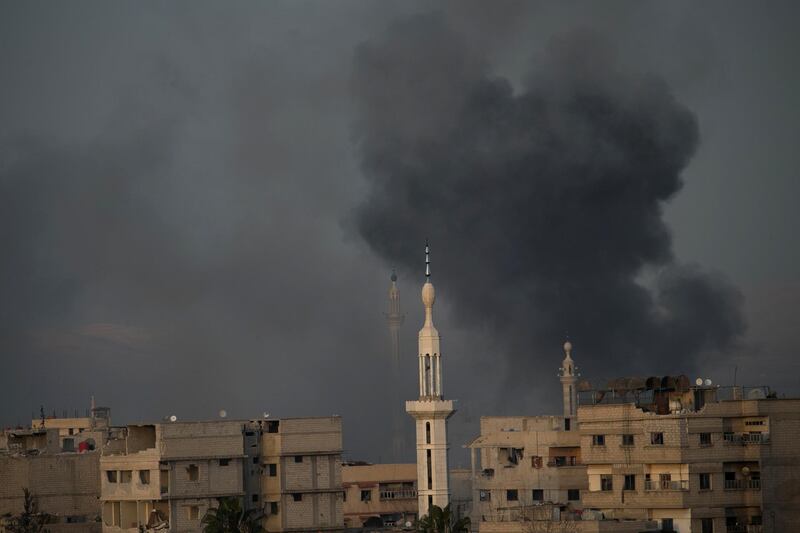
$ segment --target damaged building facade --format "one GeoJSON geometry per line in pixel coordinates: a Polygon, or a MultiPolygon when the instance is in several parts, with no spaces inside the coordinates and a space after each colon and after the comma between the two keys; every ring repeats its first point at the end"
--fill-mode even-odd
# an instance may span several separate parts
{"type": "Polygon", "coordinates": [[[51,519],[46,528],[52,533],[97,533],[101,531],[100,485],[99,465],[102,448],[116,430],[110,424],[110,408],[96,407],[93,402],[85,417],[70,417],[42,416],[31,421],[30,427],[4,430],[0,436],[0,531],[4,531],[4,521],[23,512],[24,496],[23,489],[27,489],[35,496],[40,512],[48,514],[51,519]]]}
{"type": "Polygon", "coordinates": [[[200,532],[202,519],[210,508],[217,506],[218,498],[233,497],[242,499],[245,508],[256,510],[267,532],[343,530],[341,476],[341,419],[336,417],[238,421],[176,422],[127,426],[124,437],[104,451],[100,463],[103,532],[137,532],[141,529],[181,532],[200,532]]]}
{"type": "Polygon", "coordinates": [[[344,520],[346,528],[401,528],[414,523],[417,518],[418,505],[416,484],[417,480],[417,467],[415,463],[399,464],[373,464],[357,463],[345,463],[342,468],[342,478],[344,493],[344,520]]]}

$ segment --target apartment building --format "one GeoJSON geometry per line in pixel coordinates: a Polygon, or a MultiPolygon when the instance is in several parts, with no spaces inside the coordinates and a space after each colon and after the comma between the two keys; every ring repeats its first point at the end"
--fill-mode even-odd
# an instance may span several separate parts
{"type": "Polygon", "coordinates": [[[416,521],[418,508],[416,484],[417,478],[417,464],[371,464],[363,463],[345,463],[342,467],[342,486],[344,490],[344,522],[346,528],[398,528],[409,527],[416,521]]]}
{"type": "Polygon", "coordinates": [[[588,489],[583,494],[583,505],[618,520],[645,519],[657,521],[662,530],[684,533],[777,533],[797,530],[800,519],[800,468],[800,399],[776,399],[766,388],[718,388],[700,380],[693,386],[685,376],[659,378],[618,380],[604,390],[581,393],[579,411],[582,461],[587,465],[588,489]]]}
{"type": "Polygon", "coordinates": [[[267,531],[310,531],[343,529],[341,498],[341,419],[337,417],[274,420],[179,422],[127,426],[124,437],[105,448],[100,461],[103,532],[138,532],[140,528],[181,532],[196,532],[202,529],[201,522],[207,510],[218,505],[218,497],[240,497],[245,508],[257,510],[267,531]]]}

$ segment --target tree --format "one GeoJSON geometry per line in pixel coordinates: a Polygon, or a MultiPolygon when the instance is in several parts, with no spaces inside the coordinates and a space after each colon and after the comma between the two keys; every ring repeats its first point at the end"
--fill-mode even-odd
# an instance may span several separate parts
{"type": "Polygon", "coordinates": [[[430,508],[428,515],[421,518],[417,521],[417,530],[421,533],[469,533],[470,521],[469,517],[457,518],[450,508],[450,503],[443,509],[433,504],[430,508]]]}
{"type": "Polygon", "coordinates": [[[261,524],[261,515],[255,509],[245,510],[242,508],[240,499],[235,497],[223,497],[218,499],[218,507],[209,509],[201,521],[204,526],[203,533],[259,533],[263,531],[261,524]]]}
{"type": "Polygon", "coordinates": [[[5,526],[5,530],[9,533],[49,533],[44,527],[51,519],[50,515],[39,511],[37,498],[26,488],[23,488],[24,498],[22,514],[10,518],[5,526]]]}

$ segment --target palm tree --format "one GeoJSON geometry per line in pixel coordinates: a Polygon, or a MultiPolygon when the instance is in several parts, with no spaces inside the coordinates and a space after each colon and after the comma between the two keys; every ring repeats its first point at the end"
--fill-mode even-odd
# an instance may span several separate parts
{"type": "Polygon", "coordinates": [[[417,530],[421,533],[468,533],[471,524],[469,517],[457,518],[455,514],[451,512],[450,503],[443,509],[433,504],[430,508],[428,515],[421,518],[417,521],[417,530]]]}
{"type": "Polygon", "coordinates": [[[261,515],[254,509],[246,510],[242,509],[240,499],[235,497],[223,497],[218,499],[219,504],[217,508],[210,508],[202,519],[202,524],[204,524],[204,533],[259,533],[263,531],[261,524],[261,515]]]}

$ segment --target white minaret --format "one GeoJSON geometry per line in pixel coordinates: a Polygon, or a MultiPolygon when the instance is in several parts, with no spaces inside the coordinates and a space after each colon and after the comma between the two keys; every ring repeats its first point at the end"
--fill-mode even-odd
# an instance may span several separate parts
{"type": "MultiPolygon", "coordinates": [[[[400,383],[400,342],[399,330],[404,321],[404,317],[400,309],[400,298],[396,273],[392,270],[391,283],[388,294],[389,299],[388,310],[385,314],[389,330],[392,377],[392,396],[397,406],[401,399],[398,383],[400,383]]],[[[395,462],[400,462],[405,448],[405,441],[402,429],[401,411],[397,409],[392,412],[392,446],[393,458],[395,462]]]]}
{"type": "Polygon", "coordinates": [[[426,281],[421,291],[422,300],[425,310],[425,322],[419,333],[419,400],[406,402],[406,411],[415,419],[416,429],[418,485],[418,517],[427,516],[431,505],[435,505],[444,508],[449,504],[449,482],[447,428],[447,419],[454,413],[453,400],[443,400],[440,341],[439,334],[433,324],[432,311],[435,299],[435,291],[430,279],[430,270],[429,247],[426,241],[426,281]]]}
{"type": "Polygon", "coordinates": [[[578,376],[576,367],[571,357],[572,345],[568,339],[563,346],[565,356],[562,362],[559,375],[563,391],[563,410],[565,418],[574,419],[577,415],[577,396],[576,385],[578,376]]]}

